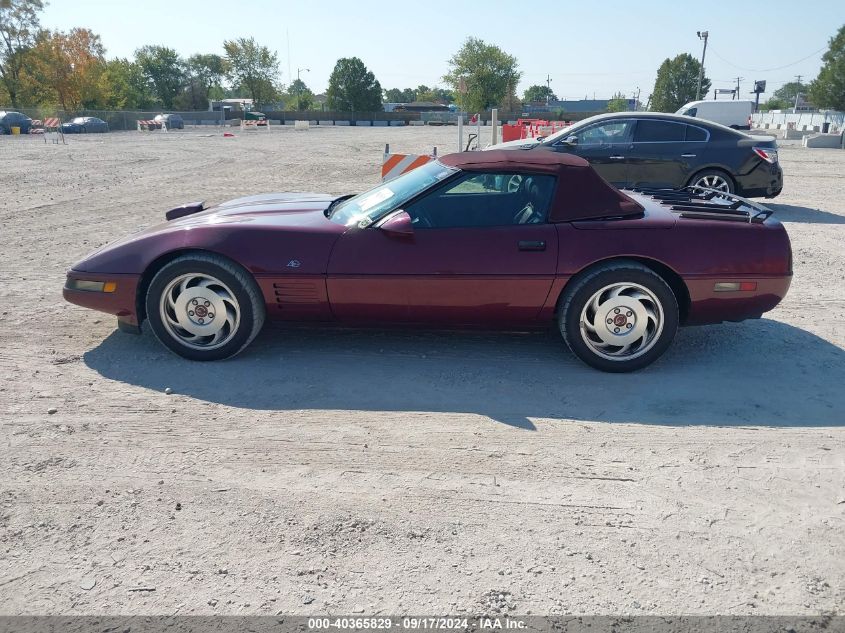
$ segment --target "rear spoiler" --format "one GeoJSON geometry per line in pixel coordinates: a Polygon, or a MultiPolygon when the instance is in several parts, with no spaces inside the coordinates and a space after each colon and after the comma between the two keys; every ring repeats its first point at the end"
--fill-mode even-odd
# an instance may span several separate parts
{"type": "Polygon", "coordinates": [[[649,196],[674,212],[685,218],[736,221],[748,223],[762,223],[774,213],[771,209],[740,196],[694,185],[680,189],[634,188],[634,192],[649,196]]]}

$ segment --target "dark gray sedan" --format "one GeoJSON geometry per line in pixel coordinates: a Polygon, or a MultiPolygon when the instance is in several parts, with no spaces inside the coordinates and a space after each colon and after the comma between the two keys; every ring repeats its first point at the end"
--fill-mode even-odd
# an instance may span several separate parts
{"type": "Polygon", "coordinates": [[[12,128],[19,128],[21,134],[29,134],[32,124],[32,119],[24,114],[19,112],[7,111],[0,111],[0,134],[12,134],[12,128]]]}
{"type": "Polygon", "coordinates": [[[692,185],[748,197],[772,198],[780,194],[783,187],[783,175],[778,159],[777,145],[774,137],[750,135],[718,124],[691,117],[660,113],[640,112],[621,112],[595,116],[578,122],[545,138],[516,140],[493,146],[489,149],[525,148],[534,151],[551,151],[577,155],[589,161],[597,172],[608,181],[620,188],[668,188],[677,189],[692,185]]]}
{"type": "Polygon", "coordinates": [[[104,133],[109,131],[109,124],[102,120],[96,117],[76,117],[71,121],[62,125],[62,131],[64,134],[79,133],[104,133]]]}

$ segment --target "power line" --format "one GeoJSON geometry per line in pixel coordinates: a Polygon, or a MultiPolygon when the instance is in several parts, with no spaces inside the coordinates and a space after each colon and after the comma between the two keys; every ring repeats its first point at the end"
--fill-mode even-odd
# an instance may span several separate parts
{"type": "Polygon", "coordinates": [[[825,50],[828,46],[824,46],[807,56],[796,61],[782,66],[764,69],[754,69],[742,67],[734,64],[724,58],[711,48],[711,52],[722,61],[735,68],[748,72],[753,72],[758,73],[776,71],[796,65],[812,57],[825,50]]]}

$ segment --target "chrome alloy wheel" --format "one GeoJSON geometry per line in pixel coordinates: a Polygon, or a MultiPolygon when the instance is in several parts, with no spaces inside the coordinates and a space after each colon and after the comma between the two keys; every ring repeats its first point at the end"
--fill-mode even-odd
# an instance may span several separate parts
{"type": "Polygon", "coordinates": [[[698,179],[694,184],[694,186],[712,189],[726,193],[730,193],[730,185],[726,178],[717,174],[707,174],[698,179]]]}
{"type": "Polygon", "coordinates": [[[627,361],[641,356],[650,350],[657,342],[663,329],[664,318],[662,305],[652,292],[643,286],[635,283],[622,282],[606,286],[592,295],[581,312],[580,321],[580,330],[582,338],[592,352],[603,358],[614,361],[627,361]]]}
{"type": "Polygon", "coordinates": [[[237,300],[230,288],[214,277],[200,273],[189,273],[177,277],[168,284],[160,298],[159,305],[161,320],[168,333],[182,344],[188,347],[199,350],[208,350],[215,349],[227,343],[237,332],[240,321],[240,308],[237,300]]]}

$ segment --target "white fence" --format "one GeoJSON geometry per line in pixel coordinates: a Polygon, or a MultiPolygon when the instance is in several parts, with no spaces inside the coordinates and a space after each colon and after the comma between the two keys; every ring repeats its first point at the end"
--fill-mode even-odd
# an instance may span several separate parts
{"type": "Polygon", "coordinates": [[[823,113],[817,112],[776,113],[770,112],[752,114],[752,127],[756,129],[769,130],[792,130],[809,133],[826,131],[832,133],[842,133],[845,129],[845,113],[831,111],[823,113]]]}

